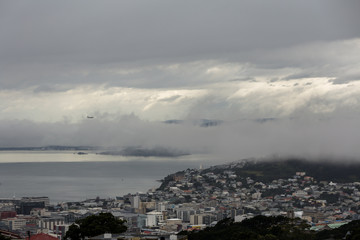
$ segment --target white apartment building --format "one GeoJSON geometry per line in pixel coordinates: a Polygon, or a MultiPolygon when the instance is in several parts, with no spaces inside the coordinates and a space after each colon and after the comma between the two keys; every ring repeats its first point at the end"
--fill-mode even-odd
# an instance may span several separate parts
{"type": "Polygon", "coordinates": [[[151,227],[158,226],[158,224],[163,222],[164,220],[164,218],[162,212],[153,211],[146,214],[147,218],[146,219],[146,226],[151,227]]]}

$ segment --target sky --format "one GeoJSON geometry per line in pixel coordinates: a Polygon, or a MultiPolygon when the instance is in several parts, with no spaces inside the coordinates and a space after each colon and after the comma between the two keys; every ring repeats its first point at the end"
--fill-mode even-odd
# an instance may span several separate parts
{"type": "Polygon", "coordinates": [[[107,1],[45,1],[0,1],[0,147],[14,147],[56,145],[86,145],[108,147],[141,146],[145,147],[164,146],[196,153],[212,153],[225,160],[275,155],[330,156],[359,158],[360,86],[360,2],[324,0],[314,1],[219,1],[205,0],[191,1],[139,0],[107,1]],[[220,124],[210,127],[202,127],[199,123],[202,119],[217,120],[220,124]],[[164,120],[183,120],[178,124],[165,124],[164,120]]]}

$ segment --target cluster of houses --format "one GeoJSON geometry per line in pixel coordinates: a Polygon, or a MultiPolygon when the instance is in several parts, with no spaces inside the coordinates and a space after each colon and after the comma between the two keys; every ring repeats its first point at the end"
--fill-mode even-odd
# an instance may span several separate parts
{"type": "Polygon", "coordinates": [[[249,177],[244,178],[236,175],[235,171],[224,169],[214,168],[214,172],[210,170],[205,171],[190,169],[171,175],[172,179],[167,179],[166,184],[161,185],[161,190],[149,194],[158,201],[167,201],[175,205],[174,210],[186,206],[191,209],[195,210],[194,215],[202,215],[203,223],[209,225],[208,219],[218,221],[227,217],[231,217],[238,221],[257,215],[272,216],[282,215],[290,217],[298,217],[304,219],[317,230],[327,226],[338,226],[347,222],[360,219],[360,182],[336,183],[329,181],[318,181],[313,177],[307,176],[305,172],[295,172],[291,178],[283,179],[277,179],[267,182],[257,181],[249,177]],[[211,208],[212,212],[206,211],[211,208]]]}
{"type": "Polygon", "coordinates": [[[286,179],[278,179],[267,182],[261,182],[248,177],[242,178],[233,171],[226,169],[203,170],[199,169],[189,169],[167,176],[159,189],[152,189],[145,193],[128,194],[114,199],[90,199],[80,202],[67,202],[51,205],[48,197],[30,197],[19,199],[0,199],[0,229],[24,238],[44,234],[60,239],[63,238],[69,226],[79,219],[102,212],[110,212],[117,218],[125,220],[128,227],[125,239],[131,239],[131,236],[167,236],[160,239],[177,239],[175,234],[181,231],[191,231],[215,225],[219,221],[229,217],[238,222],[256,215],[275,216],[282,215],[292,218],[298,217],[304,219],[311,225],[313,230],[318,230],[338,227],[350,221],[360,219],[359,211],[360,199],[360,183],[356,182],[348,183],[338,183],[323,181],[318,181],[304,172],[296,172],[293,177],[286,179]]]}

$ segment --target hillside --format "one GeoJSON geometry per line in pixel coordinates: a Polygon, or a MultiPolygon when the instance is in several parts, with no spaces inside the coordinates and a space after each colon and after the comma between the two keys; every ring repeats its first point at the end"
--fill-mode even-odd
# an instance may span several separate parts
{"type": "MultiPolygon", "coordinates": [[[[265,161],[249,160],[245,160],[211,167],[201,171],[201,175],[205,177],[211,173],[219,176],[223,175],[227,175],[226,172],[231,172],[237,176],[235,180],[244,182],[247,177],[259,182],[268,183],[274,180],[281,179],[287,179],[293,177],[298,172],[305,172],[306,176],[310,176],[314,178],[318,181],[331,181],[340,183],[353,182],[360,182],[360,163],[356,162],[342,161],[327,161],[325,160],[313,161],[302,159],[288,159],[284,160],[269,160],[265,161]]],[[[167,186],[169,182],[173,180],[175,176],[184,174],[184,171],[169,175],[162,180],[162,184],[159,189],[162,190],[167,186]]]]}
{"type": "Polygon", "coordinates": [[[360,181],[360,163],[353,162],[333,161],[320,160],[318,161],[313,161],[302,159],[287,159],[285,160],[252,161],[242,161],[224,165],[215,166],[204,170],[203,173],[212,172],[216,173],[228,170],[234,171],[236,175],[243,177],[250,177],[257,181],[268,182],[277,179],[286,179],[292,177],[297,172],[305,172],[307,176],[313,177],[320,181],[349,182],[360,181]]]}

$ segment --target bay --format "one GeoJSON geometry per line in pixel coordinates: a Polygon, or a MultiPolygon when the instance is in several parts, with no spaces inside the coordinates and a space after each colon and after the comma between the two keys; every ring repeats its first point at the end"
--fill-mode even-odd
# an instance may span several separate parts
{"type": "Polygon", "coordinates": [[[199,168],[200,164],[210,165],[212,163],[206,155],[192,155],[173,158],[165,158],[145,157],[147,158],[101,155],[92,153],[84,155],[74,154],[74,152],[60,151],[0,151],[0,198],[20,197],[29,196],[48,196],[53,203],[65,201],[80,201],[88,198],[121,196],[128,193],[145,192],[152,188],[156,188],[160,186],[160,182],[156,181],[172,173],[189,168],[199,168]]]}

